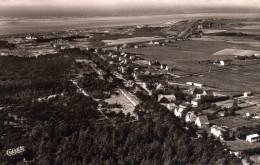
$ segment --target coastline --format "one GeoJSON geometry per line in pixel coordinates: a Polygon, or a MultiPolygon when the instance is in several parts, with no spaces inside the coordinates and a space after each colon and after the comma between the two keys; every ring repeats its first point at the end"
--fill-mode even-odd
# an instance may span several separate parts
{"type": "Polygon", "coordinates": [[[187,19],[210,18],[228,18],[243,19],[258,18],[260,17],[260,13],[197,13],[195,14],[179,14],[157,15],[153,15],[131,16],[110,16],[106,17],[102,16],[92,17],[80,17],[74,18],[76,17],[58,18],[44,18],[42,19],[28,18],[17,21],[17,19],[4,20],[8,23],[2,25],[0,28],[0,37],[7,37],[17,35],[32,34],[52,32],[56,32],[70,30],[80,30],[96,28],[121,27],[127,26],[148,25],[160,24],[173,21],[178,19],[181,20],[187,19]]]}

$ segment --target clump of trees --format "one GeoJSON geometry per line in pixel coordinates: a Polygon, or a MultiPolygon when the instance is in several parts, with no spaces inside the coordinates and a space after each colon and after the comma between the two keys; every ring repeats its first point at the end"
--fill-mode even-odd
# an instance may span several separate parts
{"type": "Polygon", "coordinates": [[[236,137],[240,138],[241,139],[245,140],[247,135],[254,134],[260,134],[260,125],[255,125],[257,126],[244,126],[237,128],[236,133],[236,137]]]}

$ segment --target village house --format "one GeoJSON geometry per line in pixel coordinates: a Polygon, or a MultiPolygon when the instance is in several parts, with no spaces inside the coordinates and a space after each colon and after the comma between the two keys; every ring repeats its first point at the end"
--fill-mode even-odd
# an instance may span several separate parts
{"type": "Polygon", "coordinates": [[[123,57],[120,57],[118,58],[120,62],[124,64],[128,64],[129,62],[129,60],[123,57]]]}
{"type": "Polygon", "coordinates": [[[193,83],[193,85],[200,88],[204,86],[203,84],[197,83],[193,83]]]}
{"type": "Polygon", "coordinates": [[[177,107],[174,109],[174,112],[175,116],[181,118],[183,113],[183,111],[187,108],[185,108],[181,106],[177,107]]]}
{"type": "Polygon", "coordinates": [[[128,87],[133,87],[135,84],[133,80],[128,80],[125,82],[125,86],[128,87]]]}
{"type": "Polygon", "coordinates": [[[175,103],[159,103],[164,106],[169,110],[173,110],[178,107],[175,103]]]}
{"type": "Polygon", "coordinates": [[[117,69],[122,73],[127,73],[128,67],[124,66],[121,66],[117,69]]]}
{"type": "Polygon", "coordinates": [[[247,97],[252,95],[252,92],[250,91],[245,92],[243,93],[244,97],[247,97]]]}
{"type": "Polygon", "coordinates": [[[199,128],[204,128],[208,126],[209,126],[209,124],[208,117],[206,116],[200,116],[196,118],[195,123],[199,128]]]}
{"type": "Polygon", "coordinates": [[[253,155],[248,158],[256,164],[260,164],[260,155],[253,155]]]}
{"type": "Polygon", "coordinates": [[[130,55],[129,58],[131,60],[133,60],[137,57],[134,55],[130,55]]]}
{"type": "Polygon", "coordinates": [[[201,96],[214,96],[214,93],[212,91],[208,90],[204,90],[203,93],[197,93],[196,95],[196,99],[199,100],[203,97],[201,96]]]}
{"type": "Polygon", "coordinates": [[[194,94],[198,94],[199,92],[199,90],[195,87],[191,86],[190,88],[189,86],[189,90],[188,88],[187,93],[193,95],[194,94]]]}
{"type": "Polygon", "coordinates": [[[204,90],[203,93],[204,96],[214,96],[214,95],[213,91],[209,90],[204,90]]]}
{"type": "Polygon", "coordinates": [[[165,70],[167,70],[168,72],[169,69],[167,65],[165,64],[161,64],[160,69],[165,70]]]}
{"type": "Polygon", "coordinates": [[[224,140],[225,138],[225,134],[229,134],[228,131],[229,131],[227,126],[221,126],[213,125],[211,128],[211,134],[212,134],[216,137],[221,138],[219,139],[224,140]]]}
{"type": "Polygon", "coordinates": [[[191,105],[194,107],[198,107],[199,103],[199,101],[195,99],[196,100],[192,100],[191,103],[191,105]]]}
{"type": "Polygon", "coordinates": [[[187,85],[189,85],[193,86],[193,82],[186,82],[187,85]]]}
{"type": "Polygon", "coordinates": [[[164,98],[168,100],[170,102],[176,101],[176,99],[175,95],[167,95],[159,94],[158,97],[158,102],[159,102],[164,98]]]}
{"type": "Polygon", "coordinates": [[[251,135],[247,135],[246,137],[246,141],[247,141],[251,143],[260,141],[259,140],[259,135],[257,134],[253,134],[251,135]]]}
{"type": "Polygon", "coordinates": [[[140,65],[151,66],[151,64],[152,66],[151,61],[147,60],[136,60],[132,62],[140,65]]]}
{"type": "Polygon", "coordinates": [[[156,41],[153,43],[153,44],[157,46],[160,46],[160,42],[156,41]]]}
{"type": "Polygon", "coordinates": [[[232,64],[232,60],[220,60],[220,65],[225,66],[231,65],[232,64]]]}
{"type": "Polygon", "coordinates": [[[117,58],[117,55],[114,54],[110,57],[114,58],[117,58]]]}
{"type": "Polygon", "coordinates": [[[259,58],[260,56],[258,53],[256,53],[252,55],[255,56],[257,58],[259,58]]]}
{"type": "Polygon", "coordinates": [[[185,117],[185,122],[190,123],[194,123],[197,117],[194,111],[191,111],[187,113],[185,117]]]}
{"type": "Polygon", "coordinates": [[[161,65],[159,61],[152,61],[152,63],[151,68],[154,69],[161,69],[161,65]]]}

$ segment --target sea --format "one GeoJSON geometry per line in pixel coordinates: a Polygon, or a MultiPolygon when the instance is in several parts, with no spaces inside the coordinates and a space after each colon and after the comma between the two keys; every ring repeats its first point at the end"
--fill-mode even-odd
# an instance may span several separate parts
{"type": "Polygon", "coordinates": [[[117,16],[81,17],[61,17],[41,18],[19,17],[11,18],[0,16],[0,36],[16,34],[33,33],[47,32],[68,30],[75,29],[85,29],[101,27],[127,26],[134,25],[141,25],[158,24],[175,22],[181,20],[207,18],[250,18],[248,19],[256,18],[260,18],[260,13],[198,13],[194,14],[179,14],[157,15],[153,15],[131,16],[117,16]]]}

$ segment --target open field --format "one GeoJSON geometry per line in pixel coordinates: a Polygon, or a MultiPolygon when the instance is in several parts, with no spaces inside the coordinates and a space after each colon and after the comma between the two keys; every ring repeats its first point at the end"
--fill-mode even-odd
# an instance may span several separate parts
{"type": "Polygon", "coordinates": [[[242,44],[256,47],[260,47],[260,42],[256,40],[236,40],[234,41],[228,41],[226,42],[237,44],[242,44]]]}
{"type": "Polygon", "coordinates": [[[259,114],[260,112],[260,107],[258,106],[250,106],[252,107],[247,107],[240,110],[236,111],[236,114],[239,114],[243,116],[246,115],[247,112],[251,114],[259,114]]]}
{"type": "Polygon", "coordinates": [[[244,44],[229,43],[224,40],[228,39],[230,41],[239,39],[236,37],[225,37],[213,36],[213,38],[222,39],[218,41],[209,41],[191,40],[168,44],[167,46],[152,46],[135,49],[124,49],[121,51],[139,54],[145,59],[150,60],[157,60],[168,65],[169,68],[174,70],[173,73],[184,77],[177,78],[175,82],[184,83],[190,81],[205,84],[206,86],[219,89],[219,93],[225,94],[233,96],[234,95],[241,94],[246,91],[260,92],[260,77],[259,73],[260,65],[260,60],[241,60],[235,59],[231,56],[227,56],[225,51],[216,56],[211,55],[222,50],[232,50],[234,55],[242,55],[260,53],[260,48],[251,46],[244,44]],[[232,65],[228,66],[213,65],[213,61],[223,59],[221,60],[232,59],[232,65]]]}
{"type": "Polygon", "coordinates": [[[212,29],[204,29],[201,31],[205,34],[212,34],[216,33],[225,32],[226,30],[212,29]]]}
{"type": "Polygon", "coordinates": [[[221,101],[213,103],[216,104],[216,105],[221,107],[224,108],[231,108],[233,106],[234,100],[230,99],[229,100],[221,101]]]}
{"type": "Polygon", "coordinates": [[[217,88],[218,89],[224,94],[233,95],[241,94],[246,91],[251,91],[254,93],[259,93],[260,91],[260,76],[259,74],[260,64],[254,64],[246,66],[245,66],[232,70],[225,70],[227,71],[209,73],[202,76],[196,76],[181,78],[180,80],[183,82],[191,81],[194,82],[199,82],[208,86],[217,88]]]}
{"type": "Polygon", "coordinates": [[[135,107],[132,103],[130,103],[128,99],[119,91],[118,90],[119,95],[118,96],[114,95],[111,96],[111,98],[105,100],[107,103],[112,104],[117,104],[115,103],[122,105],[123,108],[121,109],[125,115],[126,114],[129,112],[131,114],[132,114],[135,107]]]}
{"type": "MultiPolygon", "coordinates": [[[[163,46],[159,47],[155,46],[144,47],[136,49],[124,49],[121,51],[134,53],[143,55],[140,56],[148,60],[158,60],[162,63],[168,64],[169,68],[174,68],[178,73],[180,72],[186,74],[202,72],[221,69],[221,67],[211,64],[217,59],[231,59],[227,56],[212,56],[212,54],[218,51],[226,48],[249,49],[253,49],[255,48],[246,45],[242,45],[223,42],[209,41],[196,41],[190,40],[186,41],[168,44],[167,46],[163,46]],[[206,62],[210,60],[210,62],[206,62]]],[[[234,64],[244,64],[239,60],[235,60],[234,64]]]]}
{"type": "Polygon", "coordinates": [[[238,151],[247,150],[247,149],[260,147],[260,142],[254,143],[252,143],[238,139],[237,139],[233,141],[224,141],[226,142],[228,147],[233,151],[238,151]]]}
{"type": "Polygon", "coordinates": [[[229,128],[234,130],[239,127],[245,126],[249,125],[247,126],[255,125],[259,124],[260,120],[259,122],[253,120],[249,120],[239,117],[229,116],[231,117],[223,117],[213,120],[210,121],[211,124],[218,125],[227,126],[229,128]]]}
{"type": "Polygon", "coordinates": [[[237,98],[238,100],[252,104],[256,104],[260,105],[260,95],[256,95],[254,94],[253,96],[245,97],[241,97],[237,98]]]}
{"type": "Polygon", "coordinates": [[[243,29],[250,30],[259,30],[260,29],[260,25],[248,25],[246,26],[238,27],[234,27],[234,29],[238,29],[241,30],[239,29],[245,30],[243,29]]]}

